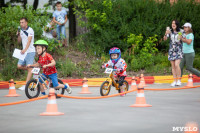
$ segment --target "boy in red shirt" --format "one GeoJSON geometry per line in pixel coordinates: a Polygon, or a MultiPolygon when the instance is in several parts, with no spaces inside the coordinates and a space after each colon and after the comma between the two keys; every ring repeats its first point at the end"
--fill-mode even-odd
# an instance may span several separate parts
{"type": "MultiPolygon", "coordinates": [[[[52,81],[54,89],[55,88],[62,88],[66,89],[66,90],[70,95],[72,92],[72,91],[68,84],[67,83],[65,84],[58,84],[57,71],[55,67],[56,63],[55,61],[50,54],[46,52],[46,51],[48,47],[48,43],[46,41],[42,40],[39,40],[35,42],[34,45],[36,49],[37,54],[39,55],[39,59],[37,63],[32,65],[28,65],[27,67],[33,66],[31,67],[37,67],[41,66],[43,70],[43,74],[46,78],[48,76],[52,81]]],[[[45,95],[45,91],[42,85],[41,84],[42,84],[42,80],[40,80],[41,91],[42,94],[45,95]]]]}

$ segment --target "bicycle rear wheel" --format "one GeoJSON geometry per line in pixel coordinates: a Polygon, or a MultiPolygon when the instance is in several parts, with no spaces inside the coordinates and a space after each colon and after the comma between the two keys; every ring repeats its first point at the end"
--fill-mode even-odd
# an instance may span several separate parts
{"type": "Polygon", "coordinates": [[[28,81],[25,87],[25,92],[26,96],[30,99],[38,97],[40,93],[40,85],[38,84],[37,86],[37,80],[36,79],[32,79],[28,81]]]}
{"type": "MultiPolygon", "coordinates": [[[[129,89],[129,85],[127,81],[125,80],[124,79],[123,86],[124,84],[124,88],[123,92],[127,92],[129,89]]],[[[121,89],[119,89],[118,92],[121,93],[121,89]]],[[[126,95],[126,94],[125,93],[125,95],[126,95]]]]}
{"type": "MultiPolygon", "coordinates": [[[[55,94],[62,94],[63,95],[65,91],[65,89],[63,88],[55,88],[55,94]]],[[[61,84],[65,84],[61,81],[63,80],[58,79],[58,83],[61,84]]],[[[53,87],[53,84],[51,83],[50,87],[53,87]]],[[[61,98],[57,96],[56,96],[56,98],[61,98]]]]}

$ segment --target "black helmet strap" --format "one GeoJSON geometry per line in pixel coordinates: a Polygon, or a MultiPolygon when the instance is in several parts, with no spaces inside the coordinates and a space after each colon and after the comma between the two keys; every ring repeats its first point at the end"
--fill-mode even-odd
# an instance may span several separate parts
{"type": "Polygon", "coordinates": [[[43,47],[44,47],[46,46],[42,46],[42,52],[39,56],[43,55],[44,52],[46,52],[47,48],[43,51],[43,47]]]}

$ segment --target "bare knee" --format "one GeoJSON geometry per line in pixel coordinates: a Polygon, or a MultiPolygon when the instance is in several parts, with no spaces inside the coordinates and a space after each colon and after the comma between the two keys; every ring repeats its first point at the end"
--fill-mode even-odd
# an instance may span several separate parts
{"type": "Polygon", "coordinates": [[[17,65],[18,70],[19,69],[22,69],[22,66],[21,65],[17,65]]]}
{"type": "Polygon", "coordinates": [[[174,67],[177,69],[180,69],[180,66],[178,64],[174,67]]]}

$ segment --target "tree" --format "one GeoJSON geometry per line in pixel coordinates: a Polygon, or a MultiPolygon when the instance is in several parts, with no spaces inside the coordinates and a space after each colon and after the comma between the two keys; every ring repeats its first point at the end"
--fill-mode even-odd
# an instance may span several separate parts
{"type": "Polygon", "coordinates": [[[5,5],[5,0],[1,0],[0,3],[0,8],[5,7],[7,7],[6,3],[5,5]]]}
{"type": "Polygon", "coordinates": [[[72,3],[73,3],[73,0],[69,0],[70,4],[69,5],[69,37],[70,41],[74,38],[76,37],[76,20],[75,15],[73,9],[74,7],[72,3]]]}
{"type": "Polygon", "coordinates": [[[34,10],[36,10],[38,6],[39,0],[34,0],[33,7],[34,10]]]}
{"type": "MultiPolygon", "coordinates": [[[[16,2],[17,3],[22,3],[23,4],[23,8],[26,9],[27,0],[10,0],[10,2],[11,4],[16,2]]],[[[33,5],[33,9],[36,10],[38,6],[39,0],[34,0],[33,5]]],[[[0,3],[0,8],[3,7],[7,7],[6,2],[5,4],[5,0],[1,0],[0,3]]]]}

